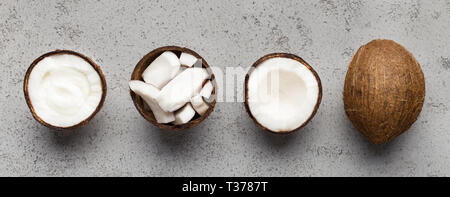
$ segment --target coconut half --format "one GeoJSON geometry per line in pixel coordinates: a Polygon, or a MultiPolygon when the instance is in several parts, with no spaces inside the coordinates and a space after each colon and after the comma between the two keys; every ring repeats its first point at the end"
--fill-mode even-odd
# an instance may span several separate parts
{"type": "Polygon", "coordinates": [[[257,61],[247,75],[245,81],[245,104],[247,111],[258,126],[265,130],[276,133],[289,133],[297,130],[304,126],[310,121],[317,111],[321,101],[322,93],[321,81],[318,75],[309,64],[299,57],[291,54],[277,53],[267,55],[257,61]]]}
{"type": "Polygon", "coordinates": [[[101,108],[105,99],[106,93],[106,81],[100,68],[90,59],[79,53],[67,50],[58,50],[43,55],[37,59],[31,64],[26,73],[24,83],[24,92],[26,101],[34,118],[42,124],[48,127],[59,129],[73,129],[87,124],[101,108]]]}
{"type": "MultiPolygon", "coordinates": [[[[135,106],[138,111],[147,121],[160,128],[166,130],[184,130],[195,127],[207,118],[214,109],[216,102],[217,85],[214,75],[207,62],[197,53],[187,48],[175,46],[166,46],[151,51],[140,60],[134,69],[131,76],[131,80],[138,80],[142,84],[144,80],[144,71],[159,57],[163,54],[169,52],[174,54],[179,58],[180,64],[177,74],[168,81],[162,88],[157,88],[161,91],[153,91],[151,101],[157,104],[162,112],[169,114],[174,114],[175,120],[171,122],[165,123],[157,120],[158,113],[153,110],[149,109],[143,96],[138,94],[130,88],[130,94],[135,106]],[[203,106],[204,98],[198,104],[203,108],[199,110],[202,114],[198,113],[190,102],[192,97],[201,94],[209,96],[207,107],[203,106]],[[211,91],[210,85],[213,86],[211,91]],[[206,85],[209,80],[211,82],[206,85]]],[[[173,63],[167,62],[160,64],[160,69],[165,70],[165,76],[173,72],[166,72],[172,69],[173,63]],[[162,68],[163,65],[170,68],[162,68]]],[[[145,74],[153,75],[152,71],[145,74]]]]}

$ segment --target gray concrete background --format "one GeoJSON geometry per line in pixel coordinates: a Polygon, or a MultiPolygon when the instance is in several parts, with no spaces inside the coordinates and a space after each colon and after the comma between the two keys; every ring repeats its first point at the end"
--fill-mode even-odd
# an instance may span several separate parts
{"type": "Polygon", "coordinates": [[[450,146],[450,81],[450,0],[432,1],[387,0],[383,1],[344,1],[332,0],[310,1],[163,1],[63,0],[59,1],[25,0],[2,0],[0,6],[0,175],[5,176],[450,176],[450,146]],[[186,132],[168,132],[159,130],[143,119],[135,109],[128,93],[127,82],[134,67],[141,57],[153,49],[167,45],[177,45],[189,47],[203,56],[211,65],[219,67],[247,67],[263,55],[273,52],[289,52],[301,56],[314,67],[322,79],[324,98],[318,113],[309,125],[293,135],[279,136],[263,132],[256,127],[246,113],[242,103],[219,103],[209,118],[199,126],[186,132]],[[426,103],[418,120],[408,132],[389,144],[378,146],[372,145],[358,133],[347,119],[343,110],[342,91],[347,66],[353,53],[362,45],[376,38],[393,39],[410,50],[421,64],[425,75],[427,92],[426,103]],[[72,49],[92,57],[102,68],[107,78],[108,94],[104,107],[87,127],[73,132],[54,132],[38,124],[29,113],[22,91],[24,74],[30,63],[40,55],[55,49],[72,49]]]}

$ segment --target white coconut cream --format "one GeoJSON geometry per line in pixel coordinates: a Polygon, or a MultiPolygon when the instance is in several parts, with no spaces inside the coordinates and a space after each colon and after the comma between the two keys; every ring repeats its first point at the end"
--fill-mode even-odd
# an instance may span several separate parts
{"type": "Polygon", "coordinates": [[[55,54],[44,58],[36,64],[29,75],[28,84],[28,92],[30,101],[37,116],[50,125],[58,127],[70,127],[76,125],[85,120],[94,113],[102,98],[102,84],[100,76],[90,63],[78,56],[70,54],[55,54]]]}

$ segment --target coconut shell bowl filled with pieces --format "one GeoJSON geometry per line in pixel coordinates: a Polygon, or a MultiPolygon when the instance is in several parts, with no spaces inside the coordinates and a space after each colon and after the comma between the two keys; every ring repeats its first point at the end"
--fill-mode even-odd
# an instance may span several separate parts
{"type": "Polygon", "coordinates": [[[198,54],[190,49],[176,46],[167,46],[153,50],[142,58],[136,66],[129,81],[130,93],[133,101],[136,108],[143,117],[154,125],[165,130],[185,130],[195,127],[208,117],[215,107],[217,86],[213,72],[207,62],[198,54]]]}

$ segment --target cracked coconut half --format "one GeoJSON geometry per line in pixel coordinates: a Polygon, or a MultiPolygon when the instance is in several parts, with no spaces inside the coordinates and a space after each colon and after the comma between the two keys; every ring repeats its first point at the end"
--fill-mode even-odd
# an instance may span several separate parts
{"type": "Polygon", "coordinates": [[[289,54],[278,53],[267,55],[257,61],[252,67],[246,77],[245,84],[245,105],[247,110],[252,118],[258,126],[265,130],[276,133],[289,133],[297,130],[306,125],[312,118],[315,114],[321,102],[322,92],[320,79],[316,72],[302,58],[289,54]]]}

